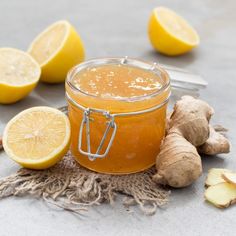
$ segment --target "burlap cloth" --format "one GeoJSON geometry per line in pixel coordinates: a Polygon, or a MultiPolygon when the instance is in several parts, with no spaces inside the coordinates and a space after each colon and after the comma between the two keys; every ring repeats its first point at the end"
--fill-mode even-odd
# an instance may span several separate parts
{"type": "MultiPolygon", "coordinates": [[[[0,179],[0,199],[12,196],[30,196],[44,199],[47,202],[67,210],[77,213],[81,213],[82,210],[86,210],[88,206],[98,205],[102,203],[114,203],[117,194],[121,194],[125,195],[123,199],[124,206],[128,207],[132,205],[138,205],[142,212],[148,215],[152,215],[156,212],[157,208],[162,206],[167,203],[170,192],[169,190],[160,186],[153,182],[152,177],[156,171],[155,166],[143,172],[127,175],[109,175],[93,172],[82,167],[77,163],[69,152],[63,159],[63,160],[51,168],[44,170],[33,170],[22,168],[16,173],[4,178],[0,179]]],[[[65,107],[60,109],[66,112],[65,107]]]]}

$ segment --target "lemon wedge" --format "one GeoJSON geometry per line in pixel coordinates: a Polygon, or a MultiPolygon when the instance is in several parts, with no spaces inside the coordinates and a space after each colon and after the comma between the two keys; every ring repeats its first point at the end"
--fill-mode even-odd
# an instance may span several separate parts
{"type": "Polygon", "coordinates": [[[34,169],[44,169],[50,167],[58,162],[66,153],[68,151],[70,139],[70,124],[66,115],[60,111],[56,109],[48,107],[33,107],[23,111],[10,120],[5,129],[3,135],[3,147],[8,156],[24,167],[34,169]]]}
{"type": "Polygon", "coordinates": [[[148,33],[150,41],[154,48],[158,51],[164,54],[171,56],[179,55],[187,52],[198,45],[200,41],[197,33],[182,17],[178,15],[173,11],[167,8],[163,7],[158,7],[153,10],[149,21],[148,28],[148,33]]]}
{"type": "Polygon", "coordinates": [[[28,50],[28,51],[35,59],[40,65],[42,70],[41,80],[45,82],[52,83],[57,83],[65,81],[66,75],[70,68],[79,63],[83,61],[85,57],[84,47],[79,35],[77,33],[74,28],[69,22],[65,21],[58,21],[47,28],[34,39],[28,50]]]}
{"type": "Polygon", "coordinates": [[[8,104],[16,102],[20,100],[29,94],[34,88],[39,80],[40,76],[41,70],[37,62],[28,54],[22,51],[16,49],[10,48],[0,48],[0,103],[4,104],[8,104]]]}

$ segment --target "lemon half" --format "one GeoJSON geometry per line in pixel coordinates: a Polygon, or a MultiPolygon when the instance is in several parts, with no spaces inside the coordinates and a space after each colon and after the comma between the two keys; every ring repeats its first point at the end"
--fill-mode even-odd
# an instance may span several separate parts
{"type": "Polygon", "coordinates": [[[30,46],[28,51],[35,59],[40,65],[42,70],[41,80],[45,82],[52,83],[57,83],[65,81],[66,76],[71,67],[82,62],[85,58],[85,54],[83,44],[80,37],[73,27],[69,22],[65,21],[58,21],[50,26],[36,37],[30,46]]]}
{"type": "Polygon", "coordinates": [[[10,48],[0,48],[0,103],[4,104],[8,104],[16,102],[21,99],[28,95],[34,88],[39,80],[40,76],[41,70],[37,62],[28,54],[22,51],[16,49],[10,48]]]}
{"type": "Polygon", "coordinates": [[[150,41],[154,48],[158,51],[164,54],[172,56],[182,54],[187,52],[198,45],[200,41],[199,37],[197,33],[182,17],[178,15],[173,11],[167,8],[163,7],[158,7],[153,10],[149,21],[148,28],[148,33],[150,41]]]}
{"type": "Polygon", "coordinates": [[[60,111],[56,109],[48,107],[34,107],[23,111],[10,120],[4,131],[3,138],[3,146],[8,156],[21,165],[28,168],[37,169],[45,169],[57,163],[66,153],[68,151],[70,139],[70,124],[66,115],[60,111]]]}

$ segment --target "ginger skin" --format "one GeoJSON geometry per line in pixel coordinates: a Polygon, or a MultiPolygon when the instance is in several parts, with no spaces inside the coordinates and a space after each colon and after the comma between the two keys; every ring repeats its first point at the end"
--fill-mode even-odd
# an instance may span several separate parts
{"type": "Polygon", "coordinates": [[[202,145],[198,147],[198,152],[201,153],[208,155],[215,155],[221,153],[229,153],[230,149],[230,145],[228,139],[221,134],[221,133],[216,131],[212,126],[208,126],[210,127],[210,134],[208,140],[202,145]]]}
{"type": "Polygon", "coordinates": [[[158,156],[156,162],[156,166],[158,173],[153,176],[153,180],[159,184],[168,185],[174,187],[183,187],[189,185],[201,175],[202,171],[201,159],[195,147],[190,143],[179,133],[172,132],[167,135],[163,144],[161,147],[161,151],[158,156]]]}
{"type": "Polygon", "coordinates": [[[3,148],[2,141],[2,137],[0,135],[0,150],[4,149],[3,148]]]}
{"type": "Polygon", "coordinates": [[[227,145],[223,144],[224,148],[219,148],[215,146],[221,145],[222,137],[219,139],[218,132],[217,134],[218,138],[214,139],[215,135],[214,133],[210,135],[213,131],[209,125],[209,121],[214,112],[212,108],[205,102],[194,98],[190,96],[183,96],[176,104],[173,112],[169,119],[167,134],[161,146],[161,150],[156,159],[156,167],[158,172],[153,176],[153,180],[157,183],[167,185],[178,188],[188,186],[202,175],[202,168],[201,159],[196,148],[201,147],[201,153],[206,153],[209,149],[208,153],[216,153],[223,152],[228,149],[227,145]]]}

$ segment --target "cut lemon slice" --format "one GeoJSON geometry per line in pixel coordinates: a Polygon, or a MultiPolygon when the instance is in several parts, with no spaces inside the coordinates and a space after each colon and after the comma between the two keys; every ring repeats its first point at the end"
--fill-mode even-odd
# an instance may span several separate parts
{"type": "Polygon", "coordinates": [[[40,76],[41,70],[37,62],[28,54],[22,51],[16,49],[10,48],[0,48],[0,103],[4,104],[8,104],[13,103],[23,98],[29,94],[34,88],[39,80],[40,76]]]}
{"type": "Polygon", "coordinates": [[[3,146],[8,156],[21,165],[28,168],[37,169],[45,169],[57,163],[66,153],[68,151],[70,139],[70,124],[66,115],[60,111],[56,109],[48,107],[34,107],[23,111],[10,120],[5,129],[3,136],[3,146]]]}
{"type": "Polygon", "coordinates": [[[41,80],[45,82],[51,83],[55,83],[62,82],[65,80],[68,70],[75,65],[83,61],[85,56],[83,44],[79,36],[75,30],[69,22],[65,21],[58,21],[50,26],[35,38],[35,39],[30,46],[28,51],[35,59],[40,65],[42,70],[41,80]]]}
{"type": "Polygon", "coordinates": [[[158,51],[164,54],[173,56],[182,54],[189,51],[195,47],[199,44],[199,37],[197,33],[182,17],[178,15],[173,11],[167,8],[163,7],[158,7],[153,10],[149,21],[148,30],[149,38],[154,48],[158,51]]]}

